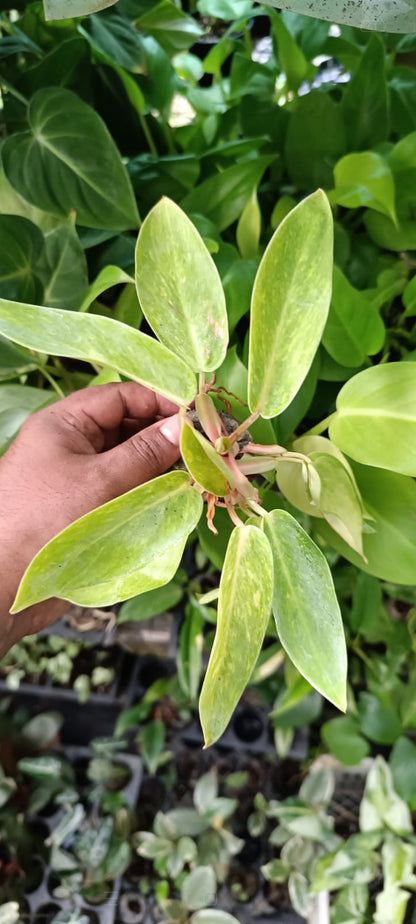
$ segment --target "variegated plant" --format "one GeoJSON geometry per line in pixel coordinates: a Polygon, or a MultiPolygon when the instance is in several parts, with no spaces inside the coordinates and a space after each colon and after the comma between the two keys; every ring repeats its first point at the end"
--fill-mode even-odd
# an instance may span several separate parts
{"type": "MultiPolygon", "coordinates": [[[[82,359],[113,369],[178,403],[183,419],[181,449],[187,471],[173,471],[131,491],[81,518],[54,538],[37,554],[24,575],[13,608],[15,612],[54,595],[87,606],[108,605],[167,583],[176,573],[186,541],[205,510],[210,529],[216,533],[215,508],[225,507],[234,523],[220,580],[217,631],[200,699],[201,719],[207,745],[220,737],[255,666],[272,610],[281,644],[307,680],[341,709],[346,708],[346,650],[340,613],[327,560],[275,493],[264,510],[257,476],[274,472],[282,493],[299,509],[328,522],[342,540],[362,556],[363,506],[352,469],[342,451],[364,463],[416,474],[412,455],[406,454],[406,469],[400,468],[391,446],[385,462],[378,459],[386,443],[386,415],[374,413],[374,402],[402,401],[403,377],[415,384],[415,364],[392,364],[364,370],[342,388],[336,413],[321,428],[328,426],[333,442],[316,433],[298,438],[291,447],[255,443],[248,432],[260,416],[270,421],[291,404],[308,372],[323,334],[331,298],[332,272],[332,214],[324,192],[318,191],[295,207],[277,229],[261,260],[252,295],[246,420],[237,425],[217,410],[218,398],[228,401],[215,384],[215,372],[224,361],[229,341],[225,297],[214,262],[190,219],[172,202],[165,198],[148,214],[139,234],[136,252],[136,287],[143,312],[158,340],[107,317],[0,300],[0,333],[14,342],[45,353],[82,359]]],[[[410,443],[416,436],[401,415],[410,443]]]]}

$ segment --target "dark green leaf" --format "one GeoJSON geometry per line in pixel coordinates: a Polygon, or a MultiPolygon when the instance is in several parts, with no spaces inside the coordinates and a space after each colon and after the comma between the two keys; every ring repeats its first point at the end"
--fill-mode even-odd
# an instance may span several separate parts
{"type": "Polygon", "coordinates": [[[131,186],[117,149],[105,125],[94,110],[69,90],[56,87],[38,90],[30,101],[28,112],[29,130],[7,138],[2,149],[3,166],[8,180],[21,196],[40,208],[58,216],[68,217],[71,209],[76,211],[77,222],[88,227],[121,230],[138,227],[139,219],[131,186]],[[64,126],[61,118],[64,111],[65,117],[64,126]]]}

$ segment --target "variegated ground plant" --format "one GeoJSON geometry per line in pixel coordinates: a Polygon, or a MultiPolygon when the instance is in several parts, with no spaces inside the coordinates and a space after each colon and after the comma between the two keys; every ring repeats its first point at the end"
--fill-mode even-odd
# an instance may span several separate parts
{"type": "Polygon", "coordinates": [[[114,370],[177,402],[183,419],[181,449],[187,471],[173,471],[131,491],[81,518],[49,542],[36,556],[24,574],[12,612],[54,596],[87,606],[109,605],[167,583],[176,573],[187,538],[204,514],[214,533],[216,507],[226,507],[233,524],[219,586],[217,631],[201,694],[200,709],[206,744],[211,744],[222,734],[255,666],[272,611],[280,641],[299,671],[317,689],[341,709],[346,708],[346,651],[340,612],[326,558],[297,521],[282,505],[281,494],[269,491],[267,509],[262,504],[262,476],[275,480],[284,496],[299,509],[328,523],[364,564],[363,529],[376,530],[364,506],[348,459],[406,475],[416,475],[416,422],[412,404],[416,383],[416,364],[402,363],[374,366],[354,376],[340,389],[335,414],[288,446],[256,444],[247,432],[260,417],[270,421],[289,405],[307,375],[322,336],[330,306],[332,279],[332,214],[325,194],[320,190],[297,205],[281,223],[265,251],[256,276],[252,296],[246,421],[235,425],[217,411],[218,399],[228,400],[215,385],[215,372],[224,361],[229,340],[225,296],[215,265],[195,227],[177,205],[165,198],[150,212],[142,226],[136,248],[136,286],[143,312],[158,340],[110,318],[0,300],[0,333],[14,342],[43,353],[86,360],[114,370]],[[330,439],[321,435],[328,427],[330,439]]]}

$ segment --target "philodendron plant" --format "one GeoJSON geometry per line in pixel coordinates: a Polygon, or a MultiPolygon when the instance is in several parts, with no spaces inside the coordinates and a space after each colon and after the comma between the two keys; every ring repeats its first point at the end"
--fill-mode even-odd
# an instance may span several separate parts
{"type": "Polygon", "coordinates": [[[268,493],[266,510],[261,498],[259,474],[270,484],[276,471],[280,489],[301,509],[330,524],[332,532],[363,560],[362,533],[365,512],[351,466],[341,450],[364,463],[416,475],[416,449],[408,393],[416,384],[416,364],[396,363],[368,368],[348,381],[341,390],[336,413],[317,430],[329,429],[333,442],[320,435],[303,436],[291,449],[254,442],[249,430],[277,416],[290,404],[308,373],[325,327],[331,298],[332,268],[332,214],[325,194],[319,190],[296,206],[278,227],[262,258],[253,287],[248,366],[248,404],[246,420],[237,425],[229,416],[219,413],[213,399],[222,396],[213,375],[227,356],[228,332],[225,299],[217,269],[195,227],[179,207],[165,197],[148,215],[142,226],[136,248],[136,286],[143,312],[156,338],[109,318],[0,300],[0,334],[32,350],[85,360],[114,370],[175,401],[182,410],[181,451],[186,470],[173,471],[136,488],[74,522],[39,551],[22,578],[12,612],[57,595],[82,606],[106,606],[169,582],[176,573],[187,538],[203,515],[214,533],[216,507],[226,508],[233,524],[220,581],[217,631],[200,698],[201,720],[207,745],[222,734],[257,662],[272,609],[281,643],[304,677],[342,710],[346,705],[346,651],[340,612],[326,558],[297,521],[285,508],[276,490],[268,493]]]}

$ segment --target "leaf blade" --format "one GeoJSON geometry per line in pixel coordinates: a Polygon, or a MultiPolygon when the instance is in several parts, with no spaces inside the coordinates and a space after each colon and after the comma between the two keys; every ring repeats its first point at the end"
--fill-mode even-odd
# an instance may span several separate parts
{"type": "Polygon", "coordinates": [[[165,196],[151,211],[144,221],[138,238],[136,250],[136,283],[138,295],[143,311],[149,323],[161,341],[186,362],[196,372],[210,371],[216,369],[224,359],[228,340],[228,326],[224,294],[217,269],[194,225],[181,209],[165,196]]]}
{"type": "Polygon", "coordinates": [[[122,323],[109,318],[14,302],[0,299],[0,333],[14,342],[40,352],[84,360],[110,367],[172,400],[179,405],[186,406],[192,401],[195,393],[195,379],[189,367],[156,340],[122,323]]]}
{"type": "Polygon", "coordinates": [[[206,747],[218,739],[225,729],[236,705],[252,673],[260,651],[269,618],[272,595],[272,577],[273,571],[271,550],[266,536],[255,526],[240,526],[233,531],[227,550],[222,573],[218,606],[217,630],[200,698],[200,715],[206,747]]]}
{"type": "Polygon", "coordinates": [[[346,682],[347,656],[341,616],[328,565],[323,555],[295,519],[284,510],[274,510],[263,518],[265,533],[270,542],[273,555],[274,577],[273,609],[277,630],[282,644],[300,673],[322,694],[342,710],[346,710],[346,682]]]}
{"type": "Polygon", "coordinates": [[[358,463],[383,468],[406,475],[416,475],[416,412],[414,398],[416,387],[416,365],[411,362],[394,362],[387,364],[381,364],[362,371],[345,383],[337,397],[337,410],[329,426],[329,434],[335,445],[358,463]]]}
{"type": "Polygon", "coordinates": [[[43,547],[30,564],[21,581],[13,607],[14,612],[55,595],[86,606],[109,605],[166,583],[172,578],[178,566],[186,539],[198,521],[202,511],[202,499],[192,487],[186,472],[172,472],[144,484],[87,514],[69,526],[43,547]]]}
{"type": "Polygon", "coordinates": [[[270,418],[279,414],[288,406],[300,387],[311,365],[323,331],[329,309],[332,280],[332,214],[325,194],[319,190],[299,204],[280,224],[269,245],[261,262],[254,285],[252,299],[249,354],[249,405],[252,412],[259,411],[263,417],[270,418]]]}

